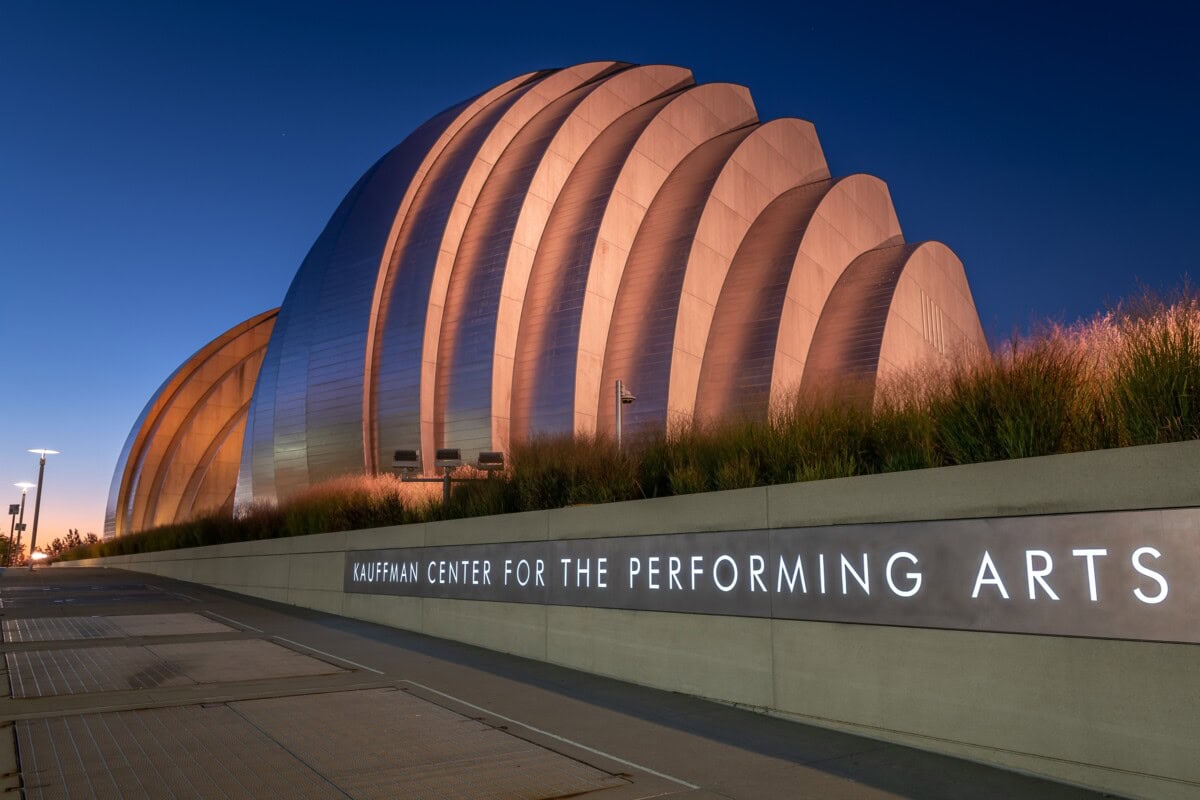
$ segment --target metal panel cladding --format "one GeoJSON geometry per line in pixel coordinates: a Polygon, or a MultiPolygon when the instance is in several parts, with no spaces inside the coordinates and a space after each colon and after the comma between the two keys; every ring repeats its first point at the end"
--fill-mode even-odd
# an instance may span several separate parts
{"type": "Polygon", "coordinates": [[[152,396],[133,426],[116,465],[108,501],[105,522],[105,538],[188,519],[231,506],[236,485],[245,422],[255,382],[276,316],[276,309],[249,319],[213,340],[181,365],[152,396]]]}
{"type": "Polygon", "coordinates": [[[677,424],[743,414],[761,417],[803,387],[853,379],[873,393],[876,376],[930,359],[969,358],[987,351],[961,262],[940,243],[906,247],[887,185],[872,176],[831,177],[813,124],[791,117],[761,121],[745,86],[697,83],[685,67],[596,61],[517,76],[435,116],[375,163],[348,192],[311,248],[287,291],[268,343],[242,364],[208,365],[201,382],[224,387],[196,400],[187,413],[188,446],[177,435],[155,438],[157,415],[186,377],[177,372],[152,399],[121,454],[105,526],[111,533],[148,525],[214,501],[231,479],[232,441],[241,436],[234,509],[278,502],[330,477],[384,471],[394,449],[420,449],[427,474],[436,447],[459,447],[468,462],[479,450],[513,450],[536,435],[610,435],[614,428],[613,385],[618,379],[638,396],[623,417],[629,430],[669,431],[677,424]],[[218,464],[213,481],[193,471],[182,484],[162,471],[184,450],[198,462],[218,464]],[[240,394],[254,369],[258,373],[249,403],[240,394]]]}
{"type": "Polygon", "coordinates": [[[252,405],[252,436],[247,437],[242,463],[251,469],[251,483],[239,490],[239,506],[253,499],[282,499],[316,481],[364,469],[362,401],[366,337],[378,270],[398,207],[428,149],[469,101],[444,111],[423,125],[369,169],[343,201],[302,264],[286,296],[267,354],[252,405]]]}
{"type": "Polygon", "coordinates": [[[417,193],[386,272],[376,331],[374,385],[369,387],[374,415],[374,439],[378,444],[378,463],[388,464],[392,450],[399,447],[422,448],[421,415],[422,358],[435,273],[444,244],[448,222],[463,193],[467,176],[486,140],[513,105],[530,90],[524,86],[498,99],[467,123],[440,156],[417,193]]]}

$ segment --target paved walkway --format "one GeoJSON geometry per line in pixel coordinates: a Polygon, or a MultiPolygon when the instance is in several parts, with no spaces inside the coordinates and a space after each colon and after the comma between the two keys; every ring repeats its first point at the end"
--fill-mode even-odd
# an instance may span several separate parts
{"type": "Polygon", "coordinates": [[[0,793],[21,787],[26,798],[585,798],[589,800],[765,798],[1093,798],[1099,795],[961,761],[815,728],[436,639],[136,573],[94,569],[7,570],[0,577],[0,608],[5,674],[0,682],[0,718],[12,732],[0,732],[0,793]]]}

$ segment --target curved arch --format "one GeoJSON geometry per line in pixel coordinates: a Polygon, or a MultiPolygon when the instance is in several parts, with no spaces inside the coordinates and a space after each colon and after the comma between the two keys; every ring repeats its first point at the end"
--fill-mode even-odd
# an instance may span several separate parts
{"type": "MultiPolygon", "coordinates": [[[[646,219],[646,239],[640,235],[622,281],[605,360],[603,386],[621,379],[638,394],[639,401],[628,417],[631,429],[642,426],[666,427],[671,420],[692,418],[708,331],[721,287],[736,249],[760,211],[781,193],[795,186],[829,176],[813,126],[800,120],[783,119],[760,125],[724,146],[686,159],[668,180],[646,219]]],[[[612,428],[612,406],[602,398],[597,408],[602,430],[612,428]]]]}
{"type": "Polygon", "coordinates": [[[667,181],[687,157],[707,142],[748,129],[759,121],[749,91],[743,86],[714,82],[682,93],[658,113],[641,133],[625,160],[603,211],[603,217],[593,241],[576,331],[577,345],[573,360],[574,432],[585,436],[598,432],[598,410],[606,407],[602,398],[603,371],[617,297],[636,239],[640,236],[649,211],[667,181]]]}
{"type": "Polygon", "coordinates": [[[717,302],[733,259],[751,227],[766,206],[791,188],[829,178],[829,172],[813,125],[805,121],[785,118],[765,123],[743,142],[725,165],[707,200],[685,268],[676,317],[665,420],[693,418],[703,359],[717,302]]]}
{"type": "Polygon", "coordinates": [[[709,333],[697,396],[696,414],[702,418],[715,418],[732,414],[765,415],[773,403],[779,402],[799,386],[813,333],[826,299],[844,270],[862,252],[903,240],[885,183],[871,176],[853,175],[842,179],[801,186],[786,192],[764,209],[746,236],[733,261],[721,291],[709,333]]]}
{"type": "MultiPolygon", "coordinates": [[[[813,126],[791,118],[760,124],[747,89],[729,84],[695,85],[684,68],[603,61],[520,76],[436,115],[376,162],[348,192],[299,266],[262,352],[242,352],[243,368],[211,365],[198,353],[166,381],[143,411],[123,450],[111,489],[106,529],[115,532],[217,503],[233,494],[238,509],[257,499],[275,503],[317,480],[379,467],[393,448],[415,447],[427,454],[444,442],[471,451],[543,433],[593,434],[612,428],[609,382],[619,376],[640,395],[628,422],[664,427],[674,418],[725,413],[746,402],[763,413],[792,389],[829,371],[883,373],[932,348],[940,354],[986,348],[960,264],[950,251],[933,243],[905,248],[885,184],[862,174],[831,182],[813,126]],[[248,370],[257,373],[248,407],[238,402],[248,370]],[[240,468],[230,491],[231,453],[240,447],[240,468]]],[[[221,336],[201,353],[220,352],[221,336]]]]}
{"type": "Polygon", "coordinates": [[[364,453],[366,470],[371,473],[378,472],[377,449],[374,445],[377,433],[374,409],[374,380],[376,345],[380,326],[385,322],[384,298],[390,296],[395,280],[395,255],[401,247],[399,241],[406,222],[420,193],[426,189],[425,182],[443,154],[469,123],[500,99],[546,73],[528,73],[511,79],[477,96],[464,108],[462,113],[447,127],[428,151],[414,175],[396,212],[378,267],[368,320],[364,361],[364,375],[362,388],[364,453]]]}
{"type": "Polygon", "coordinates": [[[133,524],[142,529],[174,521],[179,517],[179,504],[185,487],[197,470],[207,469],[205,456],[212,441],[227,431],[252,395],[257,374],[266,347],[265,343],[234,360],[228,349],[200,365],[187,387],[192,397],[186,409],[178,407],[162,418],[162,430],[157,424],[145,449],[140,469],[144,476],[147,472],[153,477],[149,482],[139,481],[135,502],[142,514],[133,516],[133,524]],[[181,483],[180,463],[190,477],[181,483]],[[200,443],[206,443],[203,455],[195,454],[200,443]]]}
{"type": "Polygon", "coordinates": [[[692,82],[690,71],[674,67],[651,66],[626,69],[584,86],[550,104],[521,130],[500,158],[479,197],[452,274],[442,328],[435,420],[453,418],[453,425],[439,431],[446,445],[461,447],[468,458],[478,449],[507,449],[513,359],[521,311],[535,252],[539,249],[546,222],[571,172],[588,146],[624,113],[692,82]]]}
{"type": "Polygon", "coordinates": [[[910,368],[924,362],[976,356],[987,347],[961,263],[950,249],[937,241],[875,249],[861,255],[848,266],[829,296],[815,330],[802,385],[807,388],[851,380],[873,399],[878,376],[910,368]]]}
{"type": "Polygon", "coordinates": [[[597,234],[614,185],[629,152],[644,129],[673,97],[667,96],[630,111],[603,131],[576,164],[551,211],[533,263],[522,309],[513,364],[510,434],[513,440],[524,441],[534,434],[571,433],[574,428],[574,367],[579,335],[579,318],[597,234]]]}
{"type": "Polygon", "coordinates": [[[834,182],[827,180],[791,189],[767,206],[751,226],[734,258],[720,293],[709,332],[696,400],[696,417],[703,419],[713,419],[734,414],[766,414],[780,316],[790,277],[809,221],[834,182]]]}
{"type": "Polygon", "coordinates": [[[433,117],[376,162],[346,195],[304,259],[285,296],[252,401],[243,452],[236,505],[241,508],[253,498],[274,501],[304,487],[309,481],[347,470],[362,470],[362,404],[360,388],[365,338],[381,250],[390,235],[394,217],[410,181],[427,152],[467,104],[460,104],[433,117]]]}
{"type": "Polygon", "coordinates": [[[846,267],[861,253],[884,245],[901,243],[904,239],[887,186],[882,180],[870,175],[856,174],[838,180],[816,210],[809,222],[789,280],[782,311],[771,379],[770,400],[772,404],[783,402],[800,384],[816,324],[830,292],[846,267]]]}
{"type": "Polygon", "coordinates": [[[395,447],[417,445],[426,454],[433,450],[433,384],[443,310],[450,277],[467,223],[487,179],[504,150],[516,135],[536,114],[559,97],[621,66],[616,62],[595,62],[553,72],[490,107],[487,117],[463,129],[431,169],[394,243],[381,296],[373,348],[372,383],[365,389],[370,392],[370,434],[376,465],[395,447]]]}
{"type": "Polygon", "coordinates": [[[198,461],[197,468],[183,489],[177,513],[191,516],[197,508],[204,509],[219,507],[224,503],[230,486],[236,486],[236,474],[239,466],[240,446],[249,407],[248,400],[229,419],[225,426],[214,438],[198,461]],[[233,479],[229,481],[227,474],[231,466],[233,479]],[[214,503],[214,497],[220,498],[214,503]]]}
{"type": "MultiPolygon", "coordinates": [[[[210,469],[209,448],[215,438],[232,435],[226,429],[231,407],[236,417],[249,402],[279,309],[257,315],[223,333],[184,362],[155,392],[132,428],[115,469],[105,520],[105,537],[134,532],[158,520],[152,509],[163,496],[182,495],[197,471],[210,469]]],[[[225,484],[216,490],[229,494],[236,485],[237,456],[241,443],[240,439],[221,478],[225,484]]],[[[211,510],[207,504],[193,505],[186,509],[176,508],[167,521],[179,521],[196,512],[211,510]]]]}
{"type": "MultiPolygon", "coordinates": [[[[754,125],[727,133],[702,144],[685,157],[665,181],[648,210],[629,253],[614,306],[604,356],[601,385],[607,387],[620,378],[638,394],[638,402],[625,414],[625,421],[630,430],[655,425],[664,426],[670,375],[670,351],[673,343],[676,312],[683,272],[706,200],[723,167],[744,140],[760,126],[754,125]]],[[[614,430],[613,409],[601,393],[596,399],[598,432],[605,433],[614,430]]]]}

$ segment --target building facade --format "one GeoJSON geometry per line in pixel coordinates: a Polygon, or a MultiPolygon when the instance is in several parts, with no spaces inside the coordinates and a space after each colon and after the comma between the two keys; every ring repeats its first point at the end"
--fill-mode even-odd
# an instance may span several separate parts
{"type": "Polygon", "coordinates": [[[799,119],[759,120],[747,88],[725,83],[696,84],[689,70],[672,66],[593,62],[516,77],[431,118],[372,166],[343,199],[297,272],[280,308],[235,327],[188,361],[156,394],[133,428],[114,475],[105,534],[120,535],[210,510],[282,501],[313,483],[348,473],[386,470],[396,449],[418,449],[430,469],[435,448],[458,447],[466,458],[542,435],[613,435],[613,385],[619,379],[638,396],[623,419],[633,429],[664,429],[676,420],[763,413],[801,387],[848,379],[871,388],[877,376],[931,359],[967,357],[987,348],[962,265],[950,249],[937,242],[905,243],[886,184],[867,174],[831,177],[813,124],[799,119]],[[234,346],[243,355],[236,381],[210,363],[234,346]],[[220,426],[191,423],[219,401],[227,413],[220,426]]]}

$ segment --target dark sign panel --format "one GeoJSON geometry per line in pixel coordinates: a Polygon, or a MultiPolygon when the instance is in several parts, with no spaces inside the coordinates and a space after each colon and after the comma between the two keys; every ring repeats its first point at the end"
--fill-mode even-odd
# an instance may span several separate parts
{"type": "Polygon", "coordinates": [[[1200,643],[1200,509],[1170,510],[874,524],[358,551],[347,553],[345,592],[906,626],[1200,643]]]}

